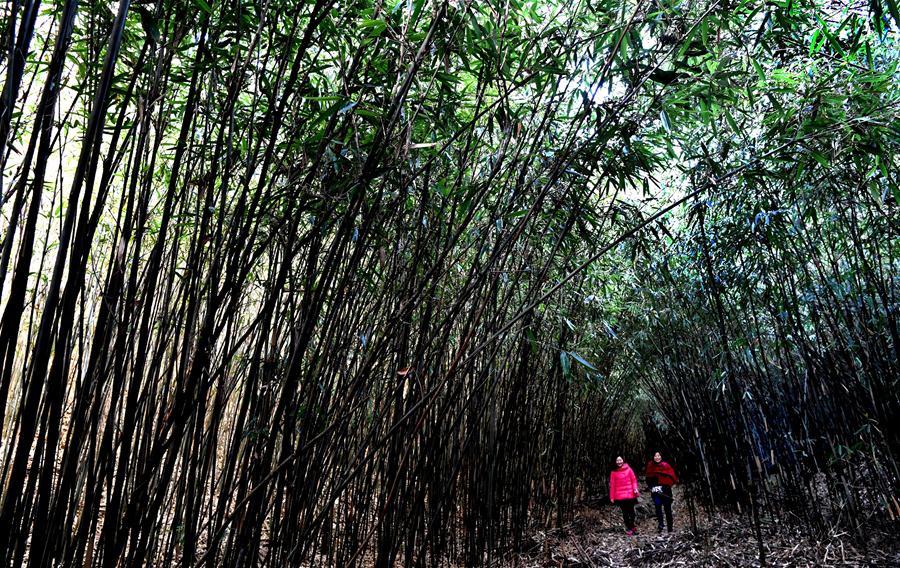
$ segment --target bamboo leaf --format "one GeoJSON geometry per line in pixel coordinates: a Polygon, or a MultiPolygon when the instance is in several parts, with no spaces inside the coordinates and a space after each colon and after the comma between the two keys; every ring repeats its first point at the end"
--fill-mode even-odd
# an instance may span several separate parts
{"type": "Polygon", "coordinates": [[[570,351],[569,354],[577,361],[582,365],[589,369],[594,371],[598,371],[598,369],[574,351],[570,351]]]}
{"type": "Polygon", "coordinates": [[[210,15],[212,14],[212,8],[209,3],[205,0],[192,0],[201,10],[210,15]]]}

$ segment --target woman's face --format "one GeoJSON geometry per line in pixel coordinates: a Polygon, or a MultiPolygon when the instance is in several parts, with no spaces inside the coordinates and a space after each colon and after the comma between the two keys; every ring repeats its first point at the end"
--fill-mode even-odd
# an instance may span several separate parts
{"type": "Polygon", "coordinates": [[[615,462],[617,466],[617,467],[621,467],[624,463],[624,459],[620,456],[616,458],[615,462]]]}
{"type": "Polygon", "coordinates": [[[654,461],[657,463],[661,462],[662,461],[662,457],[660,453],[658,452],[656,452],[653,457],[654,461]]]}

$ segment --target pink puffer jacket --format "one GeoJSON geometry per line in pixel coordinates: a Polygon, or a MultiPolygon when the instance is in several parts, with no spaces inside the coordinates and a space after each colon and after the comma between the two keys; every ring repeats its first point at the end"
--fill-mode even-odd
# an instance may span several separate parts
{"type": "Polygon", "coordinates": [[[627,464],[623,464],[622,466],[612,471],[610,475],[610,501],[612,502],[635,498],[639,496],[638,484],[637,479],[633,471],[627,464]]]}

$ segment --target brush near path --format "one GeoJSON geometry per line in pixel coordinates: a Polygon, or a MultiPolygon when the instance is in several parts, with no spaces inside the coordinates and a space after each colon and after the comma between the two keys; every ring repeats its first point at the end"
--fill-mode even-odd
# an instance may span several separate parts
{"type": "MultiPolygon", "coordinates": [[[[638,533],[634,536],[626,535],[618,508],[605,504],[584,504],[571,522],[561,529],[537,531],[532,535],[533,546],[524,552],[508,556],[500,566],[529,568],[546,567],[599,567],[622,566],[660,567],[683,566],[736,567],[760,566],[757,541],[749,518],[723,513],[703,514],[695,531],[690,530],[686,508],[675,502],[675,532],[658,534],[652,504],[643,496],[638,509],[638,533]]],[[[900,566],[900,545],[895,535],[885,531],[873,531],[864,550],[855,545],[848,533],[836,531],[819,540],[803,535],[797,528],[771,525],[764,528],[767,565],[775,567],[840,566],[900,566]]]]}

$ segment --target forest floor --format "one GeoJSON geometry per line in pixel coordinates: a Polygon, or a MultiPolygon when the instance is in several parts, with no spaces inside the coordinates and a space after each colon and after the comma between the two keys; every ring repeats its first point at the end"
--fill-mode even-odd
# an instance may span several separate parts
{"type": "MultiPolygon", "coordinates": [[[[634,536],[626,536],[619,509],[608,504],[588,503],[580,506],[572,521],[562,528],[535,532],[531,537],[533,544],[528,550],[508,556],[500,565],[506,567],[597,567],[620,566],[662,567],[679,566],[741,567],[760,566],[759,547],[753,526],[748,517],[718,513],[711,515],[699,511],[696,530],[691,531],[687,508],[678,501],[676,495],[674,532],[659,534],[653,508],[648,498],[642,497],[638,510],[638,533],[634,536]]],[[[900,537],[884,530],[867,532],[868,540],[864,548],[854,545],[850,534],[838,530],[818,540],[801,534],[796,528],[763,526],[763,536],[767,565],[775,567],[838,566],[900,566],[900,537]]]]}

